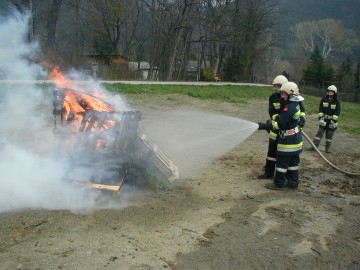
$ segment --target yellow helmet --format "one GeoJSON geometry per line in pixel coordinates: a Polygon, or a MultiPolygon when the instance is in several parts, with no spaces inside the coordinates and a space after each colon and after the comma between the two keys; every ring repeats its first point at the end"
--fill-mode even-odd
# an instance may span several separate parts
{"type": "Polygon", "coordinates": [[[330,85],[327,89],[327,91],[333,91],[336,95],[337,93],[337,87],[333,85],[330,85]]]}
{"type": "Polygon", "coordinates": [[[292,82],[287,82],[283,84],[280,89],[281,92],[284,92],[289,95],[298,95],[299,93],[299,89],[296,83],[292,82]]]}
{"type": "Polygon", "coordinates": [[[273,81],[272,85],[281,85],[279,86],[283,85],[283,84],[288,82],[288,80],[285,76],[281,75],[279,75],[275,77],[273,81]]]}

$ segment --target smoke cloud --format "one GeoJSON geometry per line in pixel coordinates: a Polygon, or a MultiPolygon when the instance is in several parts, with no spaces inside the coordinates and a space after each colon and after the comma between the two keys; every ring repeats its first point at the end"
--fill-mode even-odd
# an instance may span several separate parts
{"type": "MultiPolygon", "coordinates": [[[[99,193],[87,188],[78,186],[64,181],[64,177],[71,167],[71,161],[63,158],[58,154],[61,149],[60,139],[56,137],[52,131],[53,124],[52,113],[52,90],[29,83],[19,83],[18,80],[33,80],[46,77],[46,71],[41,66],[29,63],[28,59],[38,52],[38,47],[36,43],[29,44],[25,41],[27,36],[28,16],[14,12],[12,17],[0,17],[0,75],[8,80],[0,82],[0,201],[0,212],[25,209],[61,209],[78,210],[91,209],[97,205],[99,198],[99,193]]],[[[86,173],[85,168],[83,172],[77,172],[80,176],[86,173]]]]}

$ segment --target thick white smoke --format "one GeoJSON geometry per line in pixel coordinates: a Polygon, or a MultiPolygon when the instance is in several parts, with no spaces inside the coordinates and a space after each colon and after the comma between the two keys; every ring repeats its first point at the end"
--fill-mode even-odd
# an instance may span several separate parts
{"type": "Polygon", "coordinates": [[[0,191],[0,212],[16,210],[27,208],[64,209],[78,210],[92,208],[96,203],[98,193],[85,188],[76,186],[64,181],[64,176],[69,169],[71,165],[69,160],[60,159],[57,153],[60,143],[52,131],[53,120],[52,115],[52,91],[29,83],[19,83],[18,80],[33,80],[44,75],[44,70],[39,66],[29,63],[28,59],[36,53],[37,44],[28,44],[26,40],[28,21],[28,17],[15,12],[13,16],[8,18],[0,17],[0,71],[9,80],[0,82],[0,191]]]}
{"type": "Polygon", "coordinates": [[[14,11],[12,18],[0,17],[0,28],[1,32],[0,39],[0,44],[1,52],[0,50],[1,71],[6,74],[8,79],[19,79],[26,80],[33,79],[36,74],[38,75],[41,71],[40,67],[36,65],[31,65],[23,59],[33,55],[36,51],[37,43],[30,44],[25,42],[27,35],[28,16],[22,15],[14,11]]]}

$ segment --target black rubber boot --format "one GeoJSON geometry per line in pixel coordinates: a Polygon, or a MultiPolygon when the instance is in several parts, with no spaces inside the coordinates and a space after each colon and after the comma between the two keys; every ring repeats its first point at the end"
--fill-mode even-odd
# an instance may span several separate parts
{"type": "Polygon", "coordinates": [[[277,190],[284,190],[284,188],[283,187],[279,187],[273,183],[269,183],[264,186],[268,189],[277,190]]]}
{"type": "MultiPolygon", "coordinates": [[[[318,147],[320,143],[320,141],[318,140],[314,140],[313,142],[316,147],[318,148],[318,147]]],[[[315,149],[312,145],[309,149],[309,150],[314,151],[315,151],[315,149]]]]}
{"type": "Polygon", "coordinates": [[[327,153],[331,153],[332,152],[330,148],[330,145],[326,146],[325,147],[325,152],[327,153]]]}
{"type": "Polygon", "coordinates": [[[258,177],[256,178],[261,179],[273,179],[273,175],[267,174],[269,173],[263,173],[265,174],[258,175],[258,177]]]}

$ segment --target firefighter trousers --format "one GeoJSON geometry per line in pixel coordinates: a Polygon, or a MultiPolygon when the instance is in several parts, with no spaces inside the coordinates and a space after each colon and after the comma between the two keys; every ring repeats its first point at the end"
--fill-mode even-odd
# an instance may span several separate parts
{"type": "Polygon", "coordinates": [[[324,133],[325,133],[326,142],[325,145],[326,147],[330,147],[332,143],[332,139],[335,131],[335,129],[326,129],[325,127],[319,126],[319,128],[317,134],[316,134],[314,139],[313,142],[316,146],[317,147],[318,147],[323,137],[324,133]]]}
{"type": "Polygon", "coordinates": [[[276,165],[276,169],[274,181],[274,184],[279,187],[284,187],[285,185],[286,179],[288,182],[288,186],[292,188],[297,188],[299,184],[299,172],[298,172],[300,160],[300,155],[298,154],[290,156],[286,156],[277,154],[276,165]]]}
{"type": "Polygon", "coordinates": [[[269,139],[267,156],[266,160],[265,169],[265,174],[269,176],[270,177],[272,177],[274,174],[276,163],[276,158],[277,146],[278,140],[270,139],[269,139]]]}

